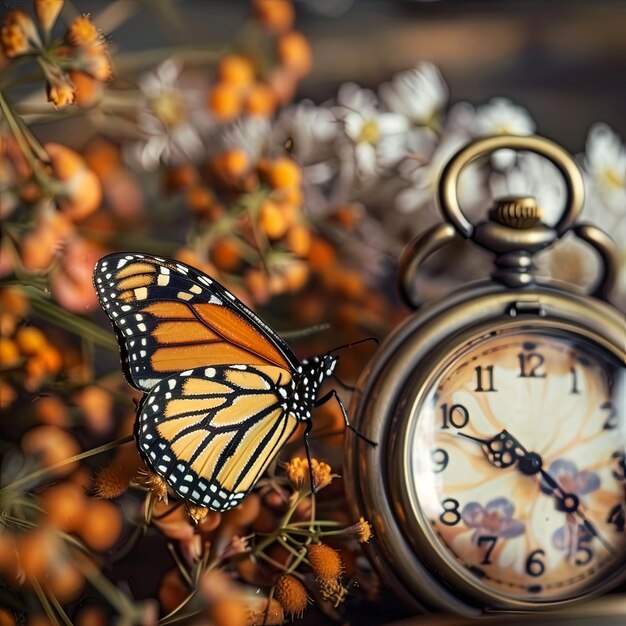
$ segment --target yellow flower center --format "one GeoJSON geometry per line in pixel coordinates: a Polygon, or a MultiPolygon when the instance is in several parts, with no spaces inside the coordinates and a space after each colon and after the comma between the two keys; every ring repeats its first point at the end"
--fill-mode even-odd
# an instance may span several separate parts
{"type": "Polygon", "coordinates": [[[380,137],[380,130],[377,121],[372,119],[373,120],[368,120],[363,124],[358,140],[359,142],[363,142],[375,145],[378,141],[380,137]]]}
{"type": "Polygon", "coordinates": [[[613,169],[608,169],[603,172],[602,181],[608,188],[614,187],[619,188],[624,187],[626,182],[623,175],[621,175],[617,170],[613,169]]]}
{"type": "Polygon", "coordinates": [[[158,119],[167,127],[175,127],[182,123],[186,118],[186,111],[184,103],[178,91],[174,89],[168,89],[156,98],[151,101],[151,107],[158,119]]]}

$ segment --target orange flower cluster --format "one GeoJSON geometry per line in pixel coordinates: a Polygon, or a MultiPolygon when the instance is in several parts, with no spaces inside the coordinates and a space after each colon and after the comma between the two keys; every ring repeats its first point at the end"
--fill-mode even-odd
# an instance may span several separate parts
{"type": "Polygon", "coordinates": [[[214,117],[221,122],[232,121],[244,113],[265,118],[270,118],[278,106],[291,100],[299,80],[309,73],[312,63],[311,51],[305,36],[292,30],[294,19],[294,9],[290,0],[254,0],[252,4],[255,17],[262,28],[273,37],[273,50],[264,51],[243,49],[240,53],[229,54],[223,57],[217,67],[217,81],[209,93],[207,100],[208,106],[214,117]]]}
{"type": "Polygon", "coordinates": [[[102,36],[88,16],[79,16],[72,21],[63,40],[51,42],[50,35],[64,2],[58,0],[34,0],[34,9],[41,31],[39,31],[33,19],[23,9],[13,9],[7,13],[0,28],[0,43],[7,58],[11,59],[27,55],[36,57],[45,75],[48,100],[58,107],[64,107],[75,102],[82,106],[91,106],[99,97],[102,84],[111,80],[113,76],[112,66],[106,45],[102,36]]]}
{"type": "MultiPolygon", "coordinates": [[[[261,159],[254,164],[244,150],[232,149],[215,155],[209,162],[205,176],[201,176],[198,170],[188,167],[173,168],[169,172],[164,185],[169,193],[182,191],[187,204],[198,219],[198,231],[193,248],[200,259],[208,258],[210,263],[204,270],[211,274],[243,275],[243,283],[248,295],[256,303],[266,303],[272,295],[298,291],[306,284],[310,269],[305,261],[311,245],[310,230],[302,214],[302,179],[300,167],[290,158],[261,159]]],[[[202,269],[196,258],[195,264],[202,269]]]]}
{"type": "Polygon", "coordinates": [[[16,386],[22,385],[31,392],[39,389],[45,379],[55,377],[61,369],[62,359],[57,347],[49,341],[45,334],[38,327],[21,325],[28,311],[28,302],[23,292],[16,288],[0,289],[0,361],[2,372],[0,376],[0,406],[4,409],[9,407],[16,398],[16,386]]]}

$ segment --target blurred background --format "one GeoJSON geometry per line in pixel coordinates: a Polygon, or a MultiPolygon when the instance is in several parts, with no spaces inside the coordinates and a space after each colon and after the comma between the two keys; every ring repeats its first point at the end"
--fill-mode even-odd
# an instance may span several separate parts
{"type": "MultiPolygon", "coordinates": [[[[295,616],[297,623],[381,624],[407,614],[383,587],[361,552],[360,543],[369,540],[369,522],[350,518],[339,477],[315,497],[291,475],[304,455],[300,430],[286,446],[276,466],[241,507],[223,514],[186,506],[149,472],[131,442],[137,393],[122,378],[117,341],[93,289],[92,267],[105,253],[122,249],[174,257],[216,277],[289,339],[302,358],[368,336],[383,338],[409,314],[395,288],[396,261],[407,242],[440,219],[435,201],[439,173],[453,153],[473,138],[499,133],[544,134],[576,155],[588,190],[582,217],[611,233],[618,244],[622,271],[612,302],[626,307],[626,2],[593,1],[225,0],[117,0],[113,1],[5,0],[0,7],[0,478],[0,625],[184,624],[256,625],[269,611],[275,624],[295,616]],[[313,539],[329,545],[331,578],[320,584],[319,571],[293,557],[313,539]],[[278,542],[278,529],[289,513],[292,552],[278,542]],[[302,523],[312,517],[324,523],[302,536],[302,523]],[[312,334],[299,332],[319,325],[326,329],[312,334]]],[[[462,176],[458,190],[471,218],[483,216],[495,195],[535,193],[550,223],[564,203],[564,189],[554,169],[530,155],[501,154],[462,176]]],[[[435,298],[490,272],[491,257],[458,241],[425,264],[419,288],[425,298],[435,298]]],[[[588,286],[599,270],[597,257],[569,236],[538,259],[541,273],[588,286]]],[[[325,473],[341,474],[344,419],[336,406],[324,405],[316,414],[311,446],[325,473]]],[[[353,384],[373,352],[372,343],[341,352],[340,378],[353,384]]]]}

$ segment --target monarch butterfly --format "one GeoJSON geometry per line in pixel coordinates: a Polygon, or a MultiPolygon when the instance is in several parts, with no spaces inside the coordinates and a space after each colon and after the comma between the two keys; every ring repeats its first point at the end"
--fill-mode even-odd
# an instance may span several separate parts
{"type": "Polygon", "coordinates": [[[282,446],[301,423],[305,423],[305,448],[309,456],[307,437],[311,427],[311,410],[334,397],[339,403],[347,426],[351,428],[344,407],[334,389],[318,400],[318,388],[335,370],[338,358],[330,353],[300,362],[284,340],[230,292],[212,278],[189,266],[175,260],[135,253],[114,253],[104,257],[95,265],[94,283],[101,305],[111,320],[119,343],[123,372],[128,383],[145,394],[138,406],[134,434],[142,459],[183,499],[216,511],[228,510],[241,502],[282,446]]]}

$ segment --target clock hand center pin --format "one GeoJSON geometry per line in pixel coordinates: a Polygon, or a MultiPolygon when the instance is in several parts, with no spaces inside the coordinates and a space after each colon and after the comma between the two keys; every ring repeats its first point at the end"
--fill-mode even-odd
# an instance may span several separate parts
{"type": "Polygon", "coordinates": [[[601,535],[593,524],[580,509],[580,499],[576,494],[564,491],[557,481],[550,473],[543,469],[543,459],[537,452],[529,452],[504,428],[502,431],[490,439],[484,439],[459,432],[458,435],[479,443],[484,454],[491,464],[500,469],[504,469],[517,463],[517,468],[523,475],[532,476],[540,473],[544,481],[552,490],[557,501],[556,508],[560,511],[578,516],[581,521],[581,525],[593,536],[598,538],[607,551],[615,554],[615,548],[601,535]]]}

